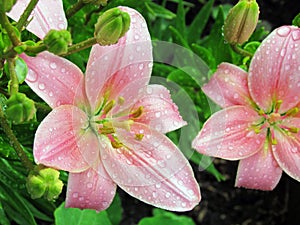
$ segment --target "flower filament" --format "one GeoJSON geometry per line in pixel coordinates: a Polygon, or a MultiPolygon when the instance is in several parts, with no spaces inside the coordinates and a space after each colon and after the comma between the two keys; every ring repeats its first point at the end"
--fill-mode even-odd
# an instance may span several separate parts
{"type": "MultiPolygon", "coordinates": [[[[123,97],[119,97],[117,101],[113,100],[108,100],[107,96],[106,94],[100,106],[96,111],[91,121],[96,132],[101,135],[104,135],[110,140],[112,147],[117,149],[122,147],[126,147],[118,138],[116,132],[116,128],[126,129],[126,131],[130,131],[131,126],[134,122],[134,120],[138,118],[142,115],[144,111],[144,107],[140,106],[132,111],[125,111],[120,113],[114,114],[112,110],[116,107],[118,107],[124,104],[125,100],[123,97]]],[[[137,141],[142,141],[144,134],[136,133],[134,137],[137,141]]]]}

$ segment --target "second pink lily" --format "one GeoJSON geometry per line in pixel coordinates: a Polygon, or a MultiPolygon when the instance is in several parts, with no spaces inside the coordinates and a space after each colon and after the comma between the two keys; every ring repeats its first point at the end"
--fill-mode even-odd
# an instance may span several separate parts
{"type": "Polygon", "coordinates": [[[205,124],[193,143],[193,147],[201,153],[230,160],[240,160],[236,180],[236,186],[265,190],[272,190],[280,180],[282,170],[295,179],[300,181],[300,120],[298,111],[300,106],[300,29],[292,26],[284,26],[275,30],[264,40],[252,59],[248,73],[236,66],[226,63],[222,63],[207,85],[202,88],[204,92],[224,109],[214,114],[205,124]]]}

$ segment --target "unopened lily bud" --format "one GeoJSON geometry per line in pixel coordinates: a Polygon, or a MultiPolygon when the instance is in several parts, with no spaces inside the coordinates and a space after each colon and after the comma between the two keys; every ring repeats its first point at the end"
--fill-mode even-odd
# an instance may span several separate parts
{"type": "Polygon", "coordinates": [[[59,179],[59,171],[56,170],[52,168],[47,168],[39,165],[31,172],[27,178],[26,186],[29,193],[33,199],[44,197],[49,201],[51,201],[55,200],[59,196],[62,191],[63,186],[63,182],[59,179]]]}
{"type": "Polygon", "coordinates": [[[46,46],[48,51],[58,55],[59,54],[63,54],[67,53],[69,44],[73,43],[72,42],[71,34],[66,30],[50,30],[47,34],[43,40],[43,42],[46,46]]]}
{"type": "Polygon", "coordinates": [[[106,6],[107,5],[107,1],[109,0],[83,0],[81,1],[85,4],[89,4],[90,3],[97,6],[106,6]]]}
{"type": "Polygon", "coordinates": [[[7,118],[13,122],[14,124],[18,124],[29,121],[34,118],[36,111],[36,109],[33,100],[27,98],[25,94],[21,93],[16,93],[9,98],[6,103],[6,110],[5,110],[7,118]]]}
{"type": "Polygon", "coordinates": [[[117,8],[113,8],[106,11],[99,17],[97,22],[95,26],[95,31],[94,35],[96,39],[98,44],[103,45],[109,45],[117,43],[120,38],[125,35],[125,34],[128,30],[130,25],[130,17],[128,13],[127,12],[123,12],[121,9],[117,8]]]}
{"type": "Polygon", "coordinates": [[[0,11],[3,12],[9,12],[13,6],[16,2],[16,0],[0,0],[0,11]]]}
{"type": "Polygon", "coordinates": [[[256,27],[258,21],[259,11],[259,7],[256,0],[240,0],[229,12],[225,20],[224,27],[224,35],[225,41],[231,44],[242,44],[247,41],[252,34],[256,27]]]}

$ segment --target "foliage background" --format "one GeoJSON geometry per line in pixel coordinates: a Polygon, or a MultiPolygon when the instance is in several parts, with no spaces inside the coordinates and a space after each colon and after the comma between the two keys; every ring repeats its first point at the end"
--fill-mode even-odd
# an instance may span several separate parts
{"type": "MultiPolygon", "coordinates": [[[[22,166],[14,150],[1,129],[0,134],[0,224],[7,225],[11,224],[34,225],[54,224],[61,225],[99,225],[128,225],[132,224],[147,225],[157,224],[184,225],[203,224],[207,225],[230,224],[240,224],[244,225],[257,224],[282,225],[280,224],[298,225],[300,220],[300,207],[298,203],[300,199],[300,184],[284,175],[276,189],[272,192],[267,192],[239,189],[234,188],[234,179],[237,166],[237,162],[228,162],[221,160],[213,160],[215,164],[200,172],[198,166],[203,156],[195,153],[190,160],[201,188],[202,198],[200,205],[190,212],[176,214],[151,207],[131,197],[120,189],[112,205],[108,210],[98,213],[92,210],[64,209],[65,190],[55,202],[49,202],[44,199],[32,200],[26,190],[25,183],[27,172],[22,166]]],[[[233,63],[247,69],[250,59],[243,57],[232,51],[230,47],[224,42],[222,31],[225,16],[230,8],[236,1],[192,0],[185,1],[179,0],[169,0],[158,1],[144,0],[140,1],[130,0],[111,0],[105,8],[100,10],[93,6],[86,6],[69,20],[69,29],[72,35],[74,44],[93,36],[94,26],[100,11],[119,5],[126,5],[136,9],[145,17],[153,40],[167,41],[178,44],[192,51],[200,57],[208,65],[210,70],[207,77],[215,70],[218,64],[225,61],[233,63]]],[[[261,20],[256,31],[248,42],[242,46],[250,51],[255,51],[260,41],[274,28],[284,24],[291,24],[292,19],[300,10],[298,4],[293,1],[267,0],[258,2],[261,7],[261,20]]],[[[177,83],[189,94],[195,105],[200,121],[200,128],[203,123],[210,115],[207,99],[193,79],[178,68],[158,63],[154,63],[153,76],[158,76],[177,83]]],[[[24,93],[39,104],[36,120],[19,125],[11,125],[17,137],[30,159],[32,159],[32,148],[35,130],[49,110],[39,97],[34,94],[24,82],[20,87],[20,91],[24,93]]],[[[84,71],[90,48],[67,57],[76,64],[84,71]]],[[[1,92],[5,93],[8,80],[1,72],[1,92]]],[[[167,135],[176,143],[179,136],[179,132],[174,132],[167,135]]],[[[23,32],[22,39],[37,39],[31,33],[23,32]]],[[[65,10],[77,1],[74,0],[64,0],[65,10]]],[[[66,185],[68,174],[61,171],[61,178],[66,185]]],[[[1,95],[0,102],[6,102],[6,95],[1,95]]]]}

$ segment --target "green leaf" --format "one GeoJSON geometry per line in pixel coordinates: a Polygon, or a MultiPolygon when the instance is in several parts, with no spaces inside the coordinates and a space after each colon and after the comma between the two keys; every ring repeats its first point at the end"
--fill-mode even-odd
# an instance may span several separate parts
{"type": "Polygon", "coordinates": [[[37,224],[32,213],[21,195],[9,186],[7,186],[0,178],[0,200],[7,215],[10,219],[18,223],[16,224],[29,225],[37,225],[37,224]]]}
{"type": "Polygon", "coordinates": [[[190,44],[195,43],[196,43],[202,34],[203,31],[207,23],[209,18],[212,11],[214,0],[209,0],[201,9],[196,16],[189,27],[188,28],[188,33],[187,38],[188,36],[188,41],[190,44]]]}
{"type": "Polygon", "coordinates": [[[154,216],[152,217],[147,217],[142,219],[138,224],[139,225],[183,225],[195,225],[194,220],[193,222],[192,218],[185,216],[180,216],[173,213],[169,212],[159,209],[154,209],[153,212],[154,216]]]}
{"type": "Polygon", "coordinates": [[[116,194],[114,199],[112,203],[108,209],[106,210],[109,218],[112,224],[113,225],[117,225],[121,222],[123,210],[121,203],[121,200],[118,194],[116,194]]]}
{"type": "Polygon", "coordinates": [[[203,155],[195,151],[190,159],[193,162],[197,165],[202,169],[204,169],[213,175],[217,180],[218,181],[222,181],[226,180],[225,176],[222,175],[215,167],[213,163],[213,162],[210,157],[203,155]]]}
{"type": "Polygon", "coordinates": [[[0,199],[0,224],[3,225],[10,225],[10,223],[5,213],[4,209],[2,205],[2,204],[0,199]]]}
{"type": "Polygon", "coordinates": [[[18,78],[19,83],[21,84],[25,81],[28,70],[27,64],[25,62],[22,58],[18,57],[17,59],[16,57],[15,64],[15,68],[16,74],[18,78]]]}
{"type": "Polygon", "coordinates": [[[183,35],[182,37],[182,33],[174,27],[173,26],[169,26],[169,30],[172,32],[173,42],[176,43],[177,43],[177,44],[189,49],[190,48],[187,41],[184,37],[183,35]]]}
{"type": "Polygon", "coordinates": [[[106,211],[96,212],[95,210],[87,209],[82,210],[77,208],[65,208],[65,203],[63,203],[56,209],[54,213],[55,219],[55,225],[71,225],[69,224],[76,225],[112,225],[112,224],[109,219],[108,215],[106,211]]]}
{"type": "Polygon", "coordinates": [[[185,9],[183,4],[183,0],[179,0],[176,15],[177,15],[176,18],[174,27],[179,31],[180,31],[181,35],[185,40],[186,38],[186,26],[185,15],[186,17],[185,9]]]}
{"type": "Polygon", "coordinates": [[[175,14],[167,9],[155,3],[151,2],[146,2],[145,5],[148,10],[153,16],[158,17],[164,18],[166,19],[170,19],[170,20],[176,17],[176,14],[175,14]]]}
{"type": "Polygon", "coordinates": [[[197,83],[190,75],[183,71],[184,67],[183,69],[176,69],[174,70],[168,75],[167,80],[170,80],[176,83],[186,87],[195,87],[195,88],[199,87],[197,83]]]}
{"type": "Polygon", "coordinates": [[[220,6],[219,9],[218,15],[214,24],[208,37],[204,43],[202,43],[206,48],[211,50],[212,55],[215,57],[216,63],[218,65],[223,62],[232,62],[232,51],[229,45],[225,43],[224,38],[222,33],[222,29],[224,22],[224,12],[222,6],[220,6]]]}
{"type": "Polygon", "coordinates": [[[215,59],[211,52],[206,48],[197,44],[192,44],[192,47],[191,45],[193,52],[194,52],[208,65],[210,69],[215,69],[217,67],[215,59]]]}

